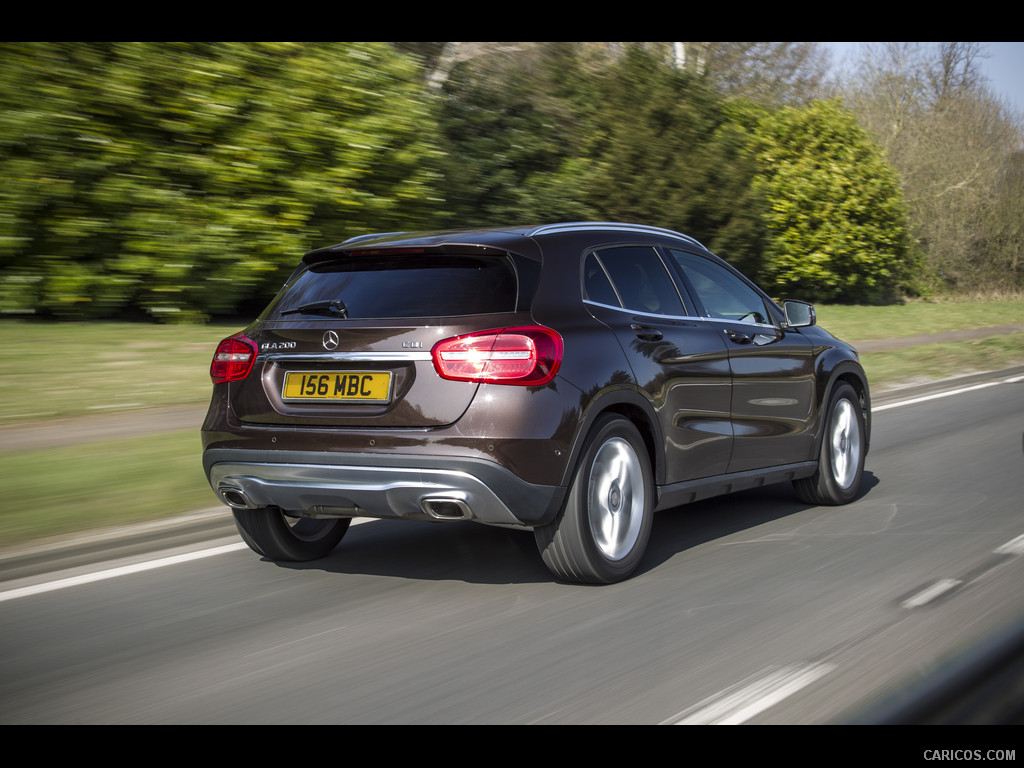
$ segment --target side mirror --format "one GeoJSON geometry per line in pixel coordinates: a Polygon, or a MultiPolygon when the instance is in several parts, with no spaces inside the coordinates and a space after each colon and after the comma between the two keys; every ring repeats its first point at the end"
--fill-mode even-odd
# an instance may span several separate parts
{"type": "Polygon", "coordinates": [[[812,304],[806,302],[794,300],[787,300],[783,303],[783,307],[787,324],[791,327],[806,327],[816,325],[816,315],[815,310],[812,304]]]}

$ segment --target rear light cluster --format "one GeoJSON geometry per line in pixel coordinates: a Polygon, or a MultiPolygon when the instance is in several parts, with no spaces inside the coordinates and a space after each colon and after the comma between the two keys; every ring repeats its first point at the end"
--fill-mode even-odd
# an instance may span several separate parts
{"type": "Polygon", "coordinates": [[[220,342],[214,355],[210,370],[211,378],[215,384],[245,379],[250,373],[258,353],[256,343],[241,334],[236,334],[220,342]]]}
{"type": "Polygon", "coordinates": [[[432,348],[432,358],[437,374],[446,379],[486,383],[537,386],[546,384],[554,378],[561,362],[563,346],[561,337],[550,329],[539,326],[528,326],[483,331],[440,341],[432,348]]]}

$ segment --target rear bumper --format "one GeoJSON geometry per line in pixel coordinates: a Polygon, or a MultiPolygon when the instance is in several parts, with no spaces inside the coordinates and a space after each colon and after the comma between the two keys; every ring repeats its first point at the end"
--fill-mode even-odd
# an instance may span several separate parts
{"type": "Polygon", "coordinates": [[[372,517],[429,520],[470,520],[497,526],[534,527],[551,521],[559,509],[566,491],[562,487],[530,485],[500,465],[478,459],[451,457],[443,458],[404,454],[379,455],[328,452],[209,449],[204,452],[204,467],[211,486],[224,503],[235,508],[256,508],[272,506],[314,517],[372,517]]]}

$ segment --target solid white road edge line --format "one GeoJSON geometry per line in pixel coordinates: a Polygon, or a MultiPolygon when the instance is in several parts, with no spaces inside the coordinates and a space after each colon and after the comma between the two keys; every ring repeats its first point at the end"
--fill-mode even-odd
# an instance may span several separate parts
{"type": "Polygon", "coordinates": [[[179,564],[246,548],[245,543],[239,543],[147,561],[56,580],[35,585],[0,592],[0,602],[94,582],[179,564]]]}
{"type": "Polygon", "coordinates": [[[1000,382],[991,382],[964,388],[939,393],[903,401],[899,401],[875,407],[872,407],[872,413],[877,412],[943,398],[954,395],[999,385],[1006,382],[998,381],[1000,382]]]}
{"type": "Polygon", "coordinates": [[[884,405],[872,407],[872,413],[877,412],[933,400],[1004,384],[1018,383],[1024,381],[1024,377],[1013,377],[1004,380],[989,382],[962,388],[941,392],[926,396],[890,403],[884,405]]]}
{"type": "MultiPolygon", "coordinates": [[[[238,543],[166,557],[64,578],[58,578],[52,581],[0,592],[0,602],[118,577],[197,560],[247,548],[243,541],[238,543]]],[[[373,522],[376,518],[358,518],[353,520],[352,524],[373,522]]]]}

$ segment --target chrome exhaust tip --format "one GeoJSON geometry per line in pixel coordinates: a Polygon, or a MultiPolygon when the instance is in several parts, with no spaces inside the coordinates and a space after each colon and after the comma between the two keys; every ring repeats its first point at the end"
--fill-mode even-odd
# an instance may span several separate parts
{"type": "Polygon", "coordinates": [[[217,490],[220,497],[232,508],[247,509],[255,508],[255,505],[251,503],[242,490],[234,486],[224,485],[220,485],[217,490]]]}
{"type": "Polygon", "coordinates": [[[433,497],[423,499],[420,506],[426,515],[433,519],[447,521],[473,519],[473,512],[463,499],[448,497],[433,497]]]}

